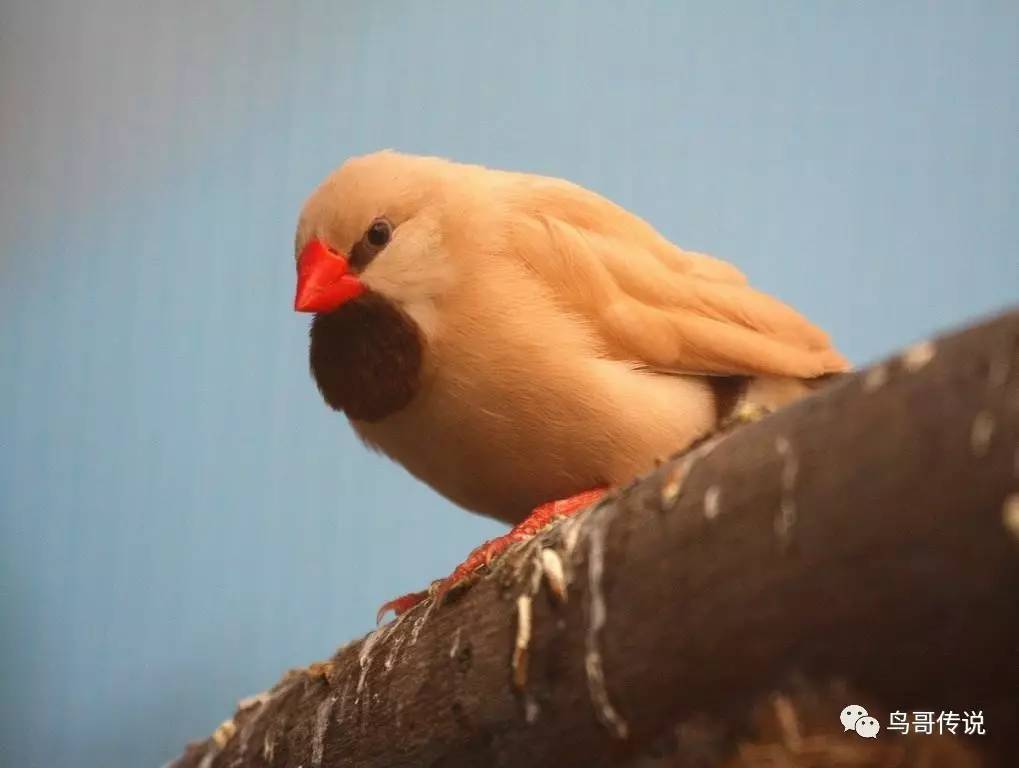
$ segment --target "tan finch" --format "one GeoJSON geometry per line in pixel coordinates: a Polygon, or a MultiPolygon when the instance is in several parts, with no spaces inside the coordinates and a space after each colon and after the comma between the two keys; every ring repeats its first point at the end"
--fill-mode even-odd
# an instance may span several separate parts
{"type": "Polygon", "coordinates": [[[310,369],[327,404],[346,415],[364,442],[386,454],[450,500],[472,511],[518,524],[537,508],[539,516],[484,549],[484,557],[578,504],[547,504],[590,490],[620,485],[714,429],[742,401],[773,407],[810,392],[811,380],[849,367],[824,333],[784,303],[752,288],[738,269],[720,260],[674,246],[646,222],[595,193],[562,180],[386,151],[350,159],[322,183],[303,207],[296,235],[298,281],[295,309],[316,313],[311,327],[310,369]]]}

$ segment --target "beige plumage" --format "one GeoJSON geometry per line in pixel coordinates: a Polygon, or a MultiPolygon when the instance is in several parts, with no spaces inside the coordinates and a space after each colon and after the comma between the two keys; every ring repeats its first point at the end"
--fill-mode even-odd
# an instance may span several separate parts
{"type": "MultiPolygon", "coordinates": [[[[312,194],[301,215],[296,240],[304,283],[315,259],[331,268],[333,255],[304,256],[319,242],[333,251],[351,289],[334,301],[297,299],[301,308],[321,310],[312,334],[312,369],[330,405],[346,412],[359,436],[464,508],[511,522],[520,521],[537,505],[601,485],[619,485],[713,429],[732,404],[731,376],[753,377],[744,396],[780,402],[809,392],[809,380],[849,367],[822,332],[788,306],[750,287],[735,266],[674,246],[642,220],[596,194],[565,181],[383,151],[348,161],[312,194]]],[[[327,291],[330,278],[315,276],[327,291]]]]}

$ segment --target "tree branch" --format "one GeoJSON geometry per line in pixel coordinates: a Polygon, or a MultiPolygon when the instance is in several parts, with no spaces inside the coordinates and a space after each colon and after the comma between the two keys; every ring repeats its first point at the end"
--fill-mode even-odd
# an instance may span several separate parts
{"type": "Polygon", "coordinates": [[[430,601],[306,670],[291,671],[270,691],[243,705],[210,739],[189,746],[176,765],[250,767],[545,765],[895,765],[917,764],[938,743],[952,755],[944,765],[1012,765],[1019,684],[1019,310],[982,325],[908,350],[897,358],[837,382],[808,400],[703,444],[603,503],[507,554],[487,576],[436,606],[430,601]],[[883,732],[874,740],[842,732],[838,711],[852,703],[865,704],[885,727],[891,711],[983,710],[987,735],[942,739],[883,732]],[[554,597],[561,564],[566,601],[554,597]]]}

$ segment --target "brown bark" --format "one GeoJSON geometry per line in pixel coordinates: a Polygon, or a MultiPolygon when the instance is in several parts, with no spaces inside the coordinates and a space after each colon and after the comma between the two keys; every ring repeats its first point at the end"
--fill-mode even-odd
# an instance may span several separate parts
{"type": "Polygon", "coordinates": [[[179,766],[317,766],[628,765],[1012,765],[1019,682],[1019,311],[909,351],[872,369],[841,379],[811,398],[672,460],[613,499],[506,555],[491,573],[438,606],[428,603],[307,670],[292,671],[257,703],[248,703],[210,739],[189,746],[179,766]],[[987,735],[961,737],[901,736],[886,729],[892,711],[983,710],[987,735]],[[875,740],[843,732],[837,717],[843,705],[863,703],[885,728],[875,740]],[[565,603],[552,594],[557,558],[568,581],[565,603]]]}

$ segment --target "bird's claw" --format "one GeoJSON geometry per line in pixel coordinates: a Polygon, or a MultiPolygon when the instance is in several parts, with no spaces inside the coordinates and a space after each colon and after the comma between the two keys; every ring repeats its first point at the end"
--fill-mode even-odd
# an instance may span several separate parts
{"type": "Polygon", "coordinates": [[[600,500],[606,492],[606,488],[596,488],[568,498],[540,505],[525,519],[505,535],[487,541],[475,548],[468,556],[447,578],[434,582],[428,590],[406,594],[382,604],[377,614],[377,624],[390,609],[399,617],[430,596],[439,602],[453,589],[471,582],[482,569],[490,567],[492,562],[514,544],[529,540],[557,518],[570,516],[600,500]]]}
{"type": "Polygon", "coordinates": [[[379,624],[387,612],[392,610],[394,615],[398,617],[410,610],[429,596],[431,589],[423,591],[408,593],[388,601],[381,606],[378,610],[375,623],[379,624]]]}

